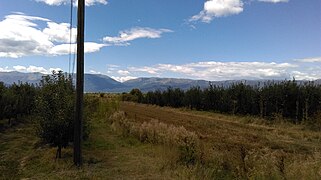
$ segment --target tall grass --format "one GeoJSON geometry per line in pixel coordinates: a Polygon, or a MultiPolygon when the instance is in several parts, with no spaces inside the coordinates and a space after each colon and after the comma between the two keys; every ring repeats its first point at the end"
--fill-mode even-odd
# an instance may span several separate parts
{"type": "MultiPolygon", "coordinates": [[[[123,103],[121,107],[125,112],[122,116],[125,120],[135,124],[135,122],[148,127],[148,132],[140,133],[144,137],[136,136],[146,142],[155,143],[154,131],[149,129],[156,129],[155,132],[161,132],[163,124],[166,124],[165,128],[170,129],[170,126],[180,127],[183,125],[186,130],[195,134],[200,137],[197,141],[200,151],[197,151],[197,161],[185,171],[179,172],[185,174],[184,177],[197,177],[202,177],[199,179],[229,179],[233,178],[240,179],[321,179],[320,135],[314,131],[307,129],[301,125],[295,125],[286,121],[270,123],[252,123],[258,121],[251,119],[255,117],[247,117],[230,116],[212,113],[212,114],[207,113],[203,114],[199,112],[172,109],[168,107],[164,108],[139,104],[123,103]],[[252,122],[245,122],[248,118],[252,122]],[[158,119],[153,121],[151,118],[158,119]]],[[[162,138],[157,138],[156,142],[161,141],[162,138]]]]}
{"type": "Polygon", "coordinates": [[[138,123],[126,118],[126,114],[122,111],[118,111],[111,115],[109,119],[112,127],[116,130],[121,131],[123,135],[127,136],[131,135],[137,138],[142,142],[156,144],[160,144],[168,146],[173,146],[177,147],[179,152],[179,156],[178,160],[182,163],[187,165],[194,164],[201,159],[201,153],[202,155],[199,137],[193,132],[187,130],[182,126],[178,127],[160,122],[156,119],[152,119],[148,122],[138,123]]]}

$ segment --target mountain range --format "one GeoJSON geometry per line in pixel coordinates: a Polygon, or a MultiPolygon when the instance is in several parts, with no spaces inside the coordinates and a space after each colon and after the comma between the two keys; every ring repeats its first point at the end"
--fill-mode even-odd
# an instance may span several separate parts
{"type": "MultiPolygon", "coordinates": [[[[99,74],[85,74],[84,79],[84,86],[85,92],[112,92],[116,93],[125,92],[129,92],[132,88],[137,88],[144,92],[152,91],[157,90],[164,90],[170,87],[174,88],[178,88],[186,90],[193,86],[199,86],[200,88],[204,88],[208,87],[210,82],[205,80],[177,79],[179,78],[159,78],[155,77],[147,78],[139,78],[126,81],[121,83],[113,79],[108,76],[99,74]]],[[[21,82],[23,83],[27,82],[29,83],[38,84],[44,74],[38,73],[25,73],[13,71],[11,72],[0,72],[0,82],[4,82],[4,84],[8,85],[21,82]]],[[[226,81],[210,81],[214,85],[226,87],[232,84],[241,82],[246,82],[246,84],[253,86],[257,85],[262,86],[266,83],[272,80],[228,80],[226,81]]],[[[321,79],[314,81],[318,84],[321,84],[321,79]]],[[[303,83],[307,81],[297,81],[300,83],[303,83]]],[[[280,80],[274,80],[274,82],[280,82],[280,80]]]]}

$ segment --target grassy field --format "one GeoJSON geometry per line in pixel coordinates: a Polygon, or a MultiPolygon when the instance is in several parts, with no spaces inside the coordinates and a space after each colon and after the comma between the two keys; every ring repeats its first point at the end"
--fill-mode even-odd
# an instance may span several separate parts
{"type": "Polygon", "coordinates": [[[74,167],[72,161],[72,148],[63,149],[62,158],[55,160],[55,149],[39,143],[39,139],[35,136],[32,118],[0,133],[0,179],[99,179],[321,179],[321,159],[320,146],[321,136],[319,132],[310,131],[303,126],[287,124],[281,122],[269,124],[262,120],[251,117],[241,117],[210,113],[168,108],[124,102],[120,103],[109,98],[101,98],[101,103],[97,112],[91,122],[92,129],[89,140],[84,143],[83,148],[84,164],[82,168],[74,167]],[[115,110],[124,111],[118,116],[111,116],[115,110]],[[153,133],[154,140],[147,134],[150,129],[153,133]],[[195,156],[192,162],[185,158],[195,156]],[[190,149],[181,149],[181,147],[194,147],[190,149]],[[119,122],[117,118],[123,119],[119,122]],[[183,142],[184,146],[178,144],[183,142]],[[142,137],[141,133],[147,136],[142,137]]]}
{"type": "Polygon", "coordinates": [[[218,172],[222,171],[236,178],[251,178],[268,179],[272,178],[281,179],[321,179],[321,155],[320,151],[321,143],[321,136],[320,132],[312,131],[302,125],[296,125],[285,123],[280,120],[276,122],[272,122],[254,117],[243,117],[219,114],[215,113],[186,110],[123,102],[119,108],[126,113],[127,118],[137,123],[149,122],[152,119],[156,119],[160,122],[177,126],[184,126],[188,131],[195,132],[198,136],[202,145],[201,153],[203,160],[202,166],[208,169],[218,169],[218,171],[212,172],[211,177],[215,178],[218,172]]]}
{"type": "Polygon", "coordinates": [[[56,149],[39,143],[39,139],[35,135],[33,123],[31,118],[26,121],[4,131],[0,132],[0,179],[96,179],[173,179],[182,178],[187,176],[192,177],[192,172],[184,166],[175,165],[174,170],[171,162],[173,157],[167,155],[173,153],[170,148],[158,145],[143,143],[133,137],[125,137],[120,133],[113,131],[108,118],[111,114],[117,105],[117,102],[106,100],[102,100],[99,111],[91,123],[92,124],[90,138],[83,144],[83,152],[84,162],[82,168],[73,167],[72,148],[63,149],[62,154],[62,159],[55,159],[56,149]]]}

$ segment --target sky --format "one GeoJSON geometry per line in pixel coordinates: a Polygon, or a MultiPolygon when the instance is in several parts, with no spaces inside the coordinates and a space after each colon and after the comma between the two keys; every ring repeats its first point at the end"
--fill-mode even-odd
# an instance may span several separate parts
{"type": "MultiPolygon", "coordinates": [[[[107,75],[121,82],[139,77],[162,77],[200,79],[212,81],[246,79],[299,79],[310,80],[321,79],[321,0],[168,0],[86,0],[85,27],[85,73],[107,75]]],[[[76,49],[75,43],[77,30],[76,19],[77,1],[73,0],[71,33],[70,35],[71,0],[0,0],[0,71],[5,72],[12,71],[49,73],[53,70],[60,70],[71,73],[75,71],[73,55],[76,49]]]]}

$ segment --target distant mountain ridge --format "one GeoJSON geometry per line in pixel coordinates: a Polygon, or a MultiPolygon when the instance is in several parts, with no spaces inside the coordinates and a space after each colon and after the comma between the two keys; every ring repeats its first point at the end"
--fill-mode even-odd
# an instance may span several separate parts
{"type": "MultiPolygon", "coordinates": [[[[144,92],[152,91],[157,90],[164,90],[170,87],[175,88],[179,88],[185,90],[189,89],[190,87],[197,86],[201,88],[205,88],[209,86],[210,81],[203,80],[182,79],[176,78],[159,78],[155,77],[147,78],[139,78],[126,81],[122,83],[117,81],[113,79],[108,76],[99,74],[85,74],[84,81],[85,82],[84,86],[85,92],[115,92],[119,93],[124,92],[129,92],[132,88],[137,88],[144,92]]],[[[3,82],[7,85],[20,82],[24,83],[25,82],[36,84],[38,84],[44,74],[38,73],[24,73],[13,71],[11,72],[0,72],[0,82],[3,82]]],[[[259,85],[262,86],[266,83],[271,82],[279,82],[282,80],[227,80],[225,81],[211,81],[212,85],[227,87],[233,84],[241,82],[246,82],[246,84],[253,86],[259,85]]],[[[321,84],[321,79],[315,81],[316,84],[321,84]]],[[[307,81],[298,81],[298,83],[303,83],[307,81]]]]}
{"type": "Polygon", "coordinates": [[[84,79],[84,86],[85,92],[109,92],[113,90],[111,89],[118,89],[124,88],[124,85],[120,82],[117,81],[113,79],[108,76],[97,74],[85,74],[84,79]]]}
{"type": "Polygon", "coordinates": [[[185,90],[190,88],[192,86],[199,86],[202,88],[208,87],[209,83],[209,81],[201,80],[181,79],[173,78],[159,78],[154,77],[150,78],[139,78],[126,81],[123,84],[128,87],[138,87],[142,92],[157,90],[157,89],[162,90],[166,90],[169,86],[173,88],[180,88],[185,90]]]}
{"type": "Polygon", "coordinates": [[[0,82],[4,82],[4,84],[10,85],[10,84],[22,82],[26,82],[34,84],[38,84],[39,83],[41,79],[44,74],[40,73],[23,73],[15,71],[10,71],[12,72],[0,72],[0,82]]]}

